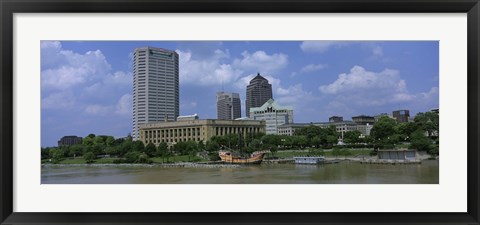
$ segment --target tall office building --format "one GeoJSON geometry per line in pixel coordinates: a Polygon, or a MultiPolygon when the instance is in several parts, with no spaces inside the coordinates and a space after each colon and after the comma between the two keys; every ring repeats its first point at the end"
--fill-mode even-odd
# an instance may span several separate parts
{"type": "Polygon", "coordinates": [[[217,93],[216,97],[217,109],[217,119],[228,120],[233,120],[241,117],[241,104],[240,97],[238,93],[218,92],[217,93]]]}
{"type": "Polygon", "coordinates": [[[270,99],[272,99],[272,85],[268,83],[267,79],[263,77],[258,73],[257,76],[256,76],[252,79],[247,87],[246,94],[246,116],[250,118],[250,108],[260,107],[270,99]]]}
{"type": "Polygon", "coordinates": [[[171,121],[175,121],[179,114],[179,57],[177,53],[173,51],[160,48],[148,47],[143,47],[134,49],[133,70],[133,129],[132,136],[133,140],[139,140],[139,128],[141,124],[156,122],[171,121]]]}

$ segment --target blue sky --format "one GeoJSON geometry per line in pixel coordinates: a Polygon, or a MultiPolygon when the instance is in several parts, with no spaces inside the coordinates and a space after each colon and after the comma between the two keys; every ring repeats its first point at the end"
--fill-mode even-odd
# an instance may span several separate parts
{"type": "Polygon", "coordinates": [[[274,99],[280,104],[294,106],[294,122],[322,122],[334,115],[343,116],[346,121],[357,115],[375,115],[399,109],[409,109],[411,115],[439,107],[439,43],[435,41],[364,41],[360,42],[322,41],[150,41],[41,41],[41,123],[42,146],[56,146],[56,142],[64,135],[86,136],[90,133],[120,137],[128,136],[132,128],[132,51],[137,47],[150,46],[176,50],[180,56],[180,115],[197,114],[203,119],[216,118],[215,93],[222,90],[239,93],[242,101],[242,116],[245,116],[245,91],[249,80],[259,73],[268,79],[272,85],[274,99]]]}

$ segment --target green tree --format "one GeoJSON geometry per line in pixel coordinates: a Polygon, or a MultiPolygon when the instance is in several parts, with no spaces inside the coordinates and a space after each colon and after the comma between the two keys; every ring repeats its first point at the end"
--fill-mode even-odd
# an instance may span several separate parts
{"type": "Polygon", "coordinates": [[[424,131],[426,131],[428,136],[431,136],[438,132],[439,128],[439,117],[437,113],[431,112],[427,112],[423,113],[419,113],[415,116],[414,121],[418,128],[424,131]]]}
{"type": "Polygon", "coordinates": [[[129,140],[125,140],[120,146],[119,150],[119,155],[125,155],[126,153],[134,151],[134,145],[133,141],[129,140]]]}
{"type": "Polygon", "coordinates": [[[116,143],[115,139],[113,139],[115,138],[111,136],[107,136],[105,142],[106,146],[114,146],[116,143]]]}
{"type": "Polygon", "coordinates": [[[212,153],[218,153],[219,149],[220,151],[220,146],[217,141],[212,140],[208,140],[206,144],[206,148],[207,152],[212,153]]]}
{"type": "Polygon", "coordinates": [[[275,135],[269,134],[271,135],[265,135],[261,138],[261,142],[265,145],[270,146],[280,146],[282,144],[281,137],[282,136],[275,135]]]}
{"type": "Polygon", "coordinates": [[[136,161],[134,162],[139,163],[152,163],[152,161],[146,153],[140,153],[138,156],[136,161]]]}
{"type": "Polygon", "coordinates": [[[239,135],[235,134],[229,134],[224,136],[224,140],[225,142],[223,144],[228,147],[232,149],[237,147],[239,142],[239,135]]]}
{"type": "Polygon", "coordinates": [[[393,137],[395,134],[396,120],[390,118],[386,116],[382,116],[375,124],[372,128],[370,135],[373,138],[375,146],[376,149],[380,148],[381,149],[392,148],[396,141],[393,137]]]}
{"type": "Polygon", "coordinates": [[[319,148],[322,144],[322,140],[321,140],[320,136],[316,136],[311,139],[311,143],[314,147],[315,145],[315,148],[319,148]]]}
{"type": "Polygon", "coordinates": [[[199,141],[197,145],[197,149],[200,151],[202,151],[206,150],[206,147],[203,141],[199,141]]]}
{"type": "Polygon", "coordinates": [[[68,150],[68,156],[71,157],[75,157],[80,156],[82,155],[84,150],[84,146],[81,144],[75,144],[77,145],[70,146],[68,150]]]}
{"type": "Polygon", "coordinates": [[[315,137],[320,135],[322,129],[319,127],[314,125],[310,125],[305,127],[304,127],[300,129],[296,132],[297,135],[304,136],[309,140],[310,140],[315,137]]]}
{"type": "Polygon", "coordinates": [[[87,164],[93,163],[95,161],[96,157],[94,153],[93,152],[89,152],[84,155],[84,160],[85,160],[87,164]]]}
{"type": "Polygon", "coordinates": [[[161,157],[162,158],[162,162],[165,162],[165,158],[167,158],[167,162],[168,162],[169,152],[168,146],[165,142],[161,142],[157,148],[157,155],[161,157]]]}
{"type": "Polygon", "coordinates": [[[363,140],[359,137],[361,136],[361,132],[357,130],[353,130],[355,131],[348,131],[344,133],[343,141],[346,143],[351,144],[359,143],[363,140]]]}
{"type": "Polygon", "coordinates": [[[261,141],[259,139],[255,139],[250,143],[250,148],[251,146],[252,150],[256,151],[261,149],[262,145],[261,141]]]}
{"type": "Polygon", "coordinates": [[[129,152],[125,154],[125,161],[128,163],[135,163],[138,159],[141,153],[136,151],[132,151],[134,152],[129,152]]]}
{"type": "Polygon", "coordinates": [[[395,128],[395,133],[400,136],[399,137],[400,141],[409,141],[409,137],[410,138],[412,133],[418,129],[417,124],[410,122],[406,123],[398,123],[396,127],[395,128]]]}
{"type": "Polygon", "coordinates": [[[94,145],[105,145],[105,138],[106,140],[105,136],[97,136],[95,137],[94,138],[94,145]]]}
{"type": "Polygon", "coordinates": [[[187,143],[187,147],[188,159],[190,161],[196,157],[197,153],[197,146],[195,142],[191,141],[190,142],[192,143],[187,143]]]}
{"type": "Polygon", "coordinates": [[[138,141],[134,141],[133,144],[133,151],[140,152],[144,152],[144,147],[145,149],[144,143],[142,141],[136,140],[138,141]]]}
{"type": "Polygon", "coordinates": [[[151,142],[149,143],[148,143],[144,149],[144,152],[150,157],[154,157],[156,153],[156,146],[151,142]]]}
{"type": "Polygon", "coordinates": [[[95,134],[90,134],[84,138],[83,139],[82,141],[83,145],[92,146],[94,145],[94,142],[95,134]]]}
{"type": "Polygon", "coordinates": [[[434,146],[432,140],[425,135],[425,131],[419,129],[419,130],[416,131],[412,133],[412,137],[409,139],[411,140],[410,147],[419,151],[427,151],[429,154],[430,152],[430,151],[434,149],[434,146]]]}
{"type": "Polygon", "coordinates": [[[293,136],[292,143],[292,145],[298,148],[304,149],[303,148],[308,145],[308,141],[306,137],[307,136],[293,136]]]}
{"type": "Polygon", "coordinates": [[[52,159],[52,163],[56,163],[55,164],[61,161],[64,157],[64,151],[60,148],[53,148],[51,149],[50,150],[50,154],[52,159]]]}
{"type": "Polygon", "coordinates": [[[50,148],[48,147],[44,148],[41,148],[41,159],[46,159],[50,158],[49,153],[50,155],[50,148]]]}

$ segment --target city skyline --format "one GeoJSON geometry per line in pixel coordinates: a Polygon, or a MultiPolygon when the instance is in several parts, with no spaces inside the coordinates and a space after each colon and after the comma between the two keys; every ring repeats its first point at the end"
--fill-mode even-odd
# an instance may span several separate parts
{"type": "Polygon", "coordinates": [[[363,114],[373,116],[380,113],[389,113],[401,109],[409,109],[412,115],[438,107],[438,41],[343,42],[319,41],[270,41],[182,42],[166,41],[154,42],[112,41],[41,41],[42,127],[42,146],[55,146],[58,140],[65,135],[85,136],[91,133],[112,135],[116,137],[124,137],[131,132],[133,76],[132,70],[133,52],[135,48],[150,46],[174,50],[179,54],[180,94],[180,115],[198,114],[201,119],[216,119],[216,92],[220,91],[240,93],[240,98],[243,106],[245,100],[246,85],[258,72],[272,83],[273,98],[282,105],[292,105],[295,112],[295,122],[309,122],[328,121],[329,117],[336,115],[346,118],[363,114]]]}

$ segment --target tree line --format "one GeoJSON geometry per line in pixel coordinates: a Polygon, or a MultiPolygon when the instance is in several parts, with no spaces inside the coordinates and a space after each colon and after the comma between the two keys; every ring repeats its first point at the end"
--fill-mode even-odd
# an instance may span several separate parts
{"type": "Polygon", "coordinates": [[[202,155],[210,160],[218,160],[218,151],[223,148],[239,150],[247,154],[259,150],[269,150],[274,153],[279,150],[296,149],[302,149],[309,148],[312,153],[319,153],[321,149],[333,149],[337,155],[345,155],[349,153],[334,149],[353,148],[373,148],[374,155],[378,149],[391,149],[399,145],[405,146],[434,155],[438,155],[439,137],[439,118],[436,112],[417,113],[413,122],[399,123],[394,119],[384,116],[377,121],[372,128],[369,136],[364,136],[357,130],[344,132],[343,137],[341,133],[337,132],[335,126],[324,128],[312,125],[297,130],[294,136],[278,135],[266,135],[262,133],[253,133],[244,135],[232,134],[221,136],[215,136],[205,142],[186,141],[178,142],[171,146],[162,142],[157,146],[153,143],[144,144],[143,142],[129,139],[115,139],[114,137],[91,134],[84,138],[82,143],[70,146],[48,147],[41,149],[42,160],[50,159],[52,163],[57,163],[66,158],[83,157],[87,163],[93,163],[100,155],[115,157],[114,163],[151,163],[153,157],[159,157],[164,162],[169,162],[170,158],[178,155],[187,156],[189,161],[197,159],[196,155],[202,155]],[[340,138],[345,145],[339,146],[337,145],[340,138]]]}

